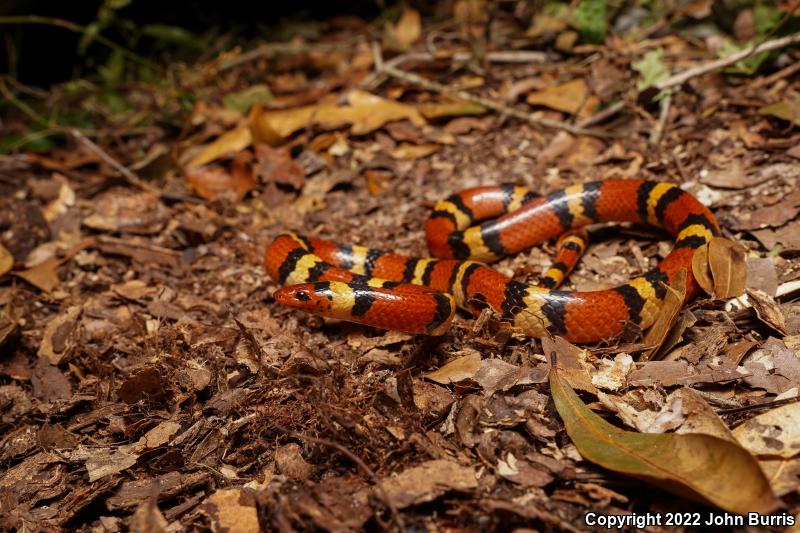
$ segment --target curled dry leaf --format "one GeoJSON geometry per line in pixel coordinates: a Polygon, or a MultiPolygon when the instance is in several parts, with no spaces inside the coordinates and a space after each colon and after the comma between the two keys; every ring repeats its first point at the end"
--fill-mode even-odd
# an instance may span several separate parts
{"type": "Polygon", "coordinates": [[[553,400],[570,438],[584,458],[607,469],[634,477],[681,496],[740,514],[751,512],[768,513],[777,509],[780,505],[758,463],[745,449],[727,440],[704,434],[644,434],[622,430],[608,423],[585,406],[563,378],[557,368],[552,368],[550,376],[550,384],[553,400]]]}
{"type": "Polygon", "coordinates": [[[647,361],[655,355],[664,343],[670,331],[677,321],[682,306],[686,295],[686,285],[687,273],[685,269],[681,268],[674,278],[671,284],[666,286],[666,292],[664,301],[654,323],[648,331],[643,341],[644,345],[653,346],[641,355],[641,361],[647,361]]]}
{"type": "Polygon", "coordinates": [[[747,293],[748,300],[752,305],[760,321],[769,326],[777,332],[784,336],[787,335],[786,319],[780,307],[774,298],[762,291],[748,288],[747,293]]]}
{"type": "Polygon", "coordinates": [[[351,134],[361,135],[374,131],[389,122],[407,119],[417,126],[422,126],[427,122],[414,106],[382,98],[363,91],[353,90],[347,94],[347,105],[340,106],[335,103],[328,102],[283,110],[264,111],[259,105],[254,107],[250,119],[253,137],[260,142],[265,142],[273,146],[282,143],[293,133],[311,125],[316,125],[326,128],[336,128],[347,125],[351,125],[351,134]]]}
{"type": "Polygon", "coordinates": [[[708,244],[702,246],[695,251],[692,261],[692,271],[694,276],[701,288],[718,299],[725,299],[740,296],[744,291],[746,282],[747,270],[745,250],[742,246],[727,239],[714,236],[708,244]]]}

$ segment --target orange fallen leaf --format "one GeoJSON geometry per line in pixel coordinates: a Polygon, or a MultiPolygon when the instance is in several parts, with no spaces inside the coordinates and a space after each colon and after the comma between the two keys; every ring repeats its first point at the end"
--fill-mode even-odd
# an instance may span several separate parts
{"type": "Polygon", "coordinates": [[[351,90],[347,96],[347,105],[338,105],[329,102],[281,110],[264,110],[256,105],[250,119],[254,139],[273,145],[279,144],[295,132],[313,124],[326,128],[335,128],[350,125],[352,135],[361,135],[374,131],[389,122],[407,119],[417,126],[422,126],[427,122],[414,106],[382,98],[360,90],[351,90]]]}
{"type": "Polygon", "coordinates": [[[195,169],[207,164],[223,156],[230,154],[235,154],[248,147],[252,142],[252,137],[250,127],[245,124],[225,133],[207,145],[186,164],[186,169],[195,169]]]}
{"type": "Polygon", "coordinates": [[[387,23],[384,28],[383,41],[383,48],[391,51],[402,52],[407,50],[421,35],[421,20],[420,13],[416,10],[412,8],[406,8],[396,24],[387,23]]]}
{"type": "Polygon", "coordinates": [[[599,104],[599,100],[594,96],[590,94],[588,87],[583,79],[577,78],[566,83],[528,94],[526,101],[530,104],[535,105],[542,105],[556,110],[565,112],[583,117],[591,115],[595,112],[599,104]]]}
{"type": "Polygon", "coordinates": [[[185,176],[187,183],[193,187],[197,195],[207,200],[212,200],[222,199],[235,202],[240,200],[257,185],[251,173],[244,170],[241,163],[233,165],[230,172],[219,166],[202,167],[187,171],[185,176]]]}

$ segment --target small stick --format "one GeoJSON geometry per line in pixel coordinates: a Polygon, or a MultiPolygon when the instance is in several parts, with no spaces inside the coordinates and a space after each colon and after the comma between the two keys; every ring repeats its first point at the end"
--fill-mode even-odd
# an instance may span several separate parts
{"type": "Polygon", "coordinates": [[[144,181],[126,167],[117,161],[95,143],[76,128],[70,128],[66,130],[71,136],[97,155],[102,160],[120,173],[128,183],[148,192],[152,192],[161,196],[161,191],[152,185],[144,181]]]}
{"type": "Polygon", "coordinates": [[[651,145],[658,145],[661,139],[668,119],[672,96],[671,93],[667,93],[661,102],[659,119],[651,133],[649,141],[651,145]]]}
{"type": "Polygon", "coordinates": [[[419,86],[427,90],[438,93],[451,95],[463,100],[478,104],[499,113],[521,119],[533,125],[559,129],[578,135],[585,135],[603,138],[612,138],[611,134],[583,128],[559,121],[537,117],[530,113],[513,108],[499,102],[476,96],[466,91],[454,89],[409,72],[390,66],[382,61],[381,54],[377,44],[373,44],[373,48],[376,70],[419,86]]]}
{"type": "Polygon", "coordinates": [[[656,84],[655,87],[660,90],[681,85],[691,78],[724,68],[744,59],[756,53],[779,49],[793,44],[800,43],[800,32],[787,36],[767,41],[753,46],[720,59],[699,65],[672,76],[656,84]]]}
{"type": "Polygon", "coordinates": [[[604,121],[625,108],[626,104],[625,100],[621,100],[605,108],[591,116],[584,118],[576,124],[580,127],[588,127],[604,121]]]}

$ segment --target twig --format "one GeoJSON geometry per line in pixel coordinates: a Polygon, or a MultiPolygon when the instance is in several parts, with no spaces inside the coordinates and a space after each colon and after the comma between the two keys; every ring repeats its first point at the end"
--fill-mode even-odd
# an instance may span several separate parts
{"type": "MultiPolygon", "coordinates": [[[[376,65],[375,72],[366,78],[359,84],[363,87],[373,87],[385,74],[377,66],[378,62],[390,67],[396,67],[406,62],[415,62],[443,60],[448,60],[456,62],[468,61],[473,54],[466,52],[458,52],[451,54],[436,54],[428,52],[412,52],[397,56],[385,62],[378,61],[378,56],[374,54],[376,65]]],[[[509,51],[493,51],[487,53],[485,59],[490,62],[501,63],[541,63],[548,60],[548,54],[539,51],[519,50],[511,50],[509,51]]]]}
{"type": "Polygon", "coordinates": [[[499,102],[476,96],[468,92],[456,89],[437,83],[415,74],[393,67],[382,61],[380,50],[377,45],[373,43],[374,62],[377,70],[416,85],[433,92],[451,95],[463,100],[471,102],[493,110],[499,113],[521,119],[533,125],[560,129],[578,135],[585,135],[603,138],[609,138],[614,136],[609,133],[586,129],[563,122],[539,117],[527,112],[513,108],[499,102]]]}
{"type": "Polygon", "coordinates": [[[355,43],[350,41],[339,43],[267,43],[243,53],[238,56],[222,62],[219,66],[218,71],[224,71],[265,56],[270,56],[276,54],[294,54],[307,52],[312,50],[327,51],[345,50],[352,47],[355,43]]]}
{"type": "Polygon", "coordinates": [[[749,88],[752,89],[757,89],[764,86],[768,86],[773,84],[779,80],[790,76],[800,70],[800,61],[796,61],[796,62],[768,76],[759,78],[752,83],[749,88]]]}
{"type": "Polygon", "coordinates": [[[148,192],[154,193],[161,196],[161,191],[151,184],[144,181],[126,167],[113,158],[100,147],[76,128],[68,128],[66,131],[76,140],[85,146],[94,153],[102,160],[120,173],[128,183],[148,192]]]}
{"type": "Polygon", "coordinates": [[[397,508],[385,490],[382,483],[373,470],[356,455],[344,446],[331,440],[301,434],[282,426],[275,426],[276,429],[294,438],[305,440],[335,449],[347,457],[365,472],[374,483],[379,492],[381,497],[391,512],[392,518],[398,530],[405,531],[405,524],[397,508]]]}
{"type": "Polygon", "coordinates": [[[621,100],[578,122],[576,126],[583,127],[588,127],[604,121],[625,108],[626,104],[625,100],[621,100]]]}
{"type": "Polygon", "coordinates": [[[664,97],[661,102],[659,119],[651,133],[650,138],[650,144],[654,146],[659,144],[663,134],[669,114],[671,103],[672,94],[669,92],[664,97]]]}
{"type": "Polygon", "coordinates": [[[769,51],[779,49],[793,44],[800,43],[800,32],[783,37],[767,41],[753,46],[730,55],[724,58],[706,63],[672,76],[656,84],[655,87],[660,90],[681,85],[691,78],[724,68],[734,64],[756,53],[769,51]]]}

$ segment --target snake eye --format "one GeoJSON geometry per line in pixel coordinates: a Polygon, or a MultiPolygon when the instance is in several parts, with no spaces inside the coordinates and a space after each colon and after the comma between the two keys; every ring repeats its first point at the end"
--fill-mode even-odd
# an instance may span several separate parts
{"type": "Polygon", "coordinates": [[[298,291],[295,295],[296,299],[302,301],[310,301],[311,299],[307,292],[305,291],[298,291]]]}

